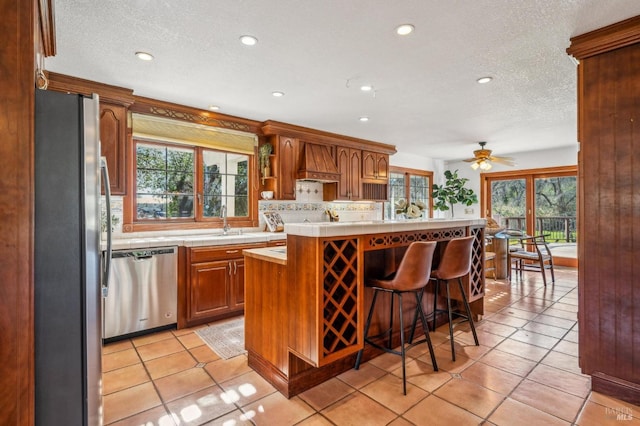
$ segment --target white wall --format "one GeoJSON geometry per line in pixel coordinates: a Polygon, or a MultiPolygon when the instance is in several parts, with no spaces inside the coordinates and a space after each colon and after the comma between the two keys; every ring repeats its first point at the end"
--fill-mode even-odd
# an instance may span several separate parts
{"type": "Polygon", "coordinates": [[[390,157],[390,165],[392,166],[410,168],[421,170],[432,171],[437,174],[436,169],[442,168],[445,163],[441,160],[435,160],[431,158],[412,154],[398,152],[390,157]]]}
{"type": "MultiPolygon", "coordinates": [[[[390,157],[390,165],[395,166],[425,170],[434,172],[434,183],[440,184],[444,183],[444,170],[457,170],[459,176],[470,179],[467,185],[480,197],[480,170],[472,170],[469,163],[461,161],[446,162],[437,159],[399,152],[390,157]]],[[[563,147],[554,149],[533,151],[510,154],[516,161],[516,166],[510,167],[494,163],[491,172],[512,171],[541,168],[576,165],[577,159],[578,143],[573,146],[563,147]]],[[[459,205],[454,207],[454,217],[480,217],[479,204],[468,207],[459,205]],[[470,213],[465,213],[466,209],[470,213]]],[[[434,211],[434,217],[448,217],[451,212],[444,212],[434,211]]]]}
{"type": "MultiPolygon", "coordinates": [[[[493,167],[490,172],[515,171],[520,170],[553,167],[577,165],[577,160],[578,144],[572,146],[553,149],[517,153],[508,155],[515,159],[516,166],[511,167],[493,163],[493,167]]],[[[470,179],[467,186],[475,191],[479,199],[480,195],[480,170],[473,170],[468,162],[458,161],[445,163],[445,170],[458,170],[459,177],[464,177],[470,179]]],[[[481,217],[478,204],[468,207],[459,205],[454,207],[454,213],[455,217],[481,217]],[[473,211],[469,213],[465,213],[465,209],[472,209],[473,211]]],[[[443,172],[434,177],[435,183],[442,183],[444,180],[443,172]]],[[[445,217],[447,212],[434,212],[434,217],[437,213],[441,217],[445,217]]]]}

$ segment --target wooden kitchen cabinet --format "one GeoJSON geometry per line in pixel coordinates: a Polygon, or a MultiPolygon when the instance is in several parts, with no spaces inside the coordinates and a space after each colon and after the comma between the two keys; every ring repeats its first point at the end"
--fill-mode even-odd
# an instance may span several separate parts
{"type": "Polygon", "coordinates": [[[52,72],[48,72],[49,85],[47,89],[68,93],[81,94],[88,97],[98,93],[99,99],[99,108],[101,155],[106,157],[109,173],[111,193],[115,195],[126,195],[126,157],[127,139],[129,135],[128,118],[129,107],[134,103],[133,90],[104,84],[52,72]]]}
{"type": "Polygon", "coordinates": [[[362,178],[364,182],[381,183],[388,183],[389,171],[389,155],[382,153],[367,151],[362,151],[362,178]]]}
{"type": "Polygon", "coordinates": [[[341,174],[341,179],[338,183],[333,185],[336,187],[336,193],[332,194],[328,190],[328,194],[332,199],[343,200],[357,200],[361,199],[361,166],[362,150],[338,146],[336,150],[336,161],[338,170],[341,174]]]}
{"type": "Polygon", "coordinates": [[[272,145],[274,154],[269,158],[272,176],[263,178],[263,190],[274,190],[274,198],[280,200],[295,200],[296,192],[296,175],[298,167],[299,143],[296,138],[284,136],[274,135],[269,138],[269,141],[272,145]]]}
{"type": "Polygon", "coordinates": [[[231,261],[222,260],[224,261],[204,262],[191,265],[190,294],[190,312],[189,319],[194,320],[203,319],[207,320],[220,314],[228,313],[230,310],[230,276],[229,271],[232,271],[231,261]]]}
{"type": "Polygon", "coordinates": [[[388,196],[389,156],[396,152],[394,146],[321,131],[269,120],[263,123],[262,131],[272,145],[274,153],[275,173],[272,178],[266,179],[262,189],[274,191],[275,199],[296,199],[295,186],[297,178],[323,182],[323,197],[324,201],[343,200],[386,200],[388,196]]]}
{"type": "Polygon", "coordinates": [[[101,101],[100,102],[100,131],[101,153],[106,159],[109,171],[110,188],[112,195],[126,195],[126,150],[127,128],[127,107],[122,105],[101,101]]]}
{"type": "Polygon", "coordinates": [[[185,275],[184,313],[179,313],[179,317],[184,321],[179,321],[179,327],[195,325],[228,317],[242,314],[244,309],[244,258],[242,254],[243,249],[266,247],[265,243],[249,244],[187,248],[185,265],[187,270],[185,275]]]}

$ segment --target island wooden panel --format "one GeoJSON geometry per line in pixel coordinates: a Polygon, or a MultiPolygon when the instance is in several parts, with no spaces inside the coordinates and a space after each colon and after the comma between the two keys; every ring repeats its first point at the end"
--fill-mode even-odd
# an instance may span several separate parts
{"type": "MultiPolygon", "coordinates": [[[[435,260],[436,265],[447,242],[452,238],[469,235],[475,235],[472,272],[464,280],[473,312],[476,317],[483,314],[484,277],[483,270],[484,228],[480,225],[447,229],[376,234],[327,237],[311,237],[287,235],[287,264],[283,265],[262,255],[245,254],[245,298],[246,343],[249,365],[287,397],[293,396],[325,381],[353,367],[357,351],[363,347],[364,317],[371,302],[373,290],[364,286],[367,276],[382,276],[394,270],[411,242],[431,239],[439,242],[435,260]]],[[[387,295],[381,295],[381,301],[376,308],[370,334],[374,334],[387,327],[389,315],[389,301],[387,295]]],[[[416,302],[411,298],[405,298],[403,302],[405,324],[409,330],[416,302]]],[[[426,314],[432,311],[434,298],[432,286],[428,286],[422,303],[426,314]]],[[[366,345],[363,360],[371,359],[382,352],[366,345]]],[[[399,329],[392,337],[395,346],[400,342],[399,329]]],[[[446,316],[438,316],[437,324],[446,323],[446,316]]],[[[445,298],[438,298],[438,305],[444,308],[445,298]]],[[[399,324],[398,312],[395,312],[394,324],[399,324]]],[[[422,327],[418,324],[417,333],[422,333],[422,327]]]]}

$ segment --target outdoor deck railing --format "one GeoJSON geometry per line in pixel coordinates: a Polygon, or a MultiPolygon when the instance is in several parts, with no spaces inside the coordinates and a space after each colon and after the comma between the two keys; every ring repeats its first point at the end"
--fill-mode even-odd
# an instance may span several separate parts
{"type": "MultiPolygon", "coordinates": [[[[548,234],[547,241],[552,242],[576,242],[577,232],[576,221],[576,217],[540,216],[536,218],[536,234],[548,234]]],[[[501,222],[505,228],[523,230],[526,228],[526,217],[503,217],[501,222]]]]}

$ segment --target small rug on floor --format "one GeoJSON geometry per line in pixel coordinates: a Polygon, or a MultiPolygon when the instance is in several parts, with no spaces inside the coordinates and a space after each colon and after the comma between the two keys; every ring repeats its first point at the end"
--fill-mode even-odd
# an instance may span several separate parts
{"type": "Polygon", "coordinates": [[[196,334],[215,352],[223,359],[228,359],[246,353],[244,346],[244,318],[240,318],[196,330],[196,334]]]}

